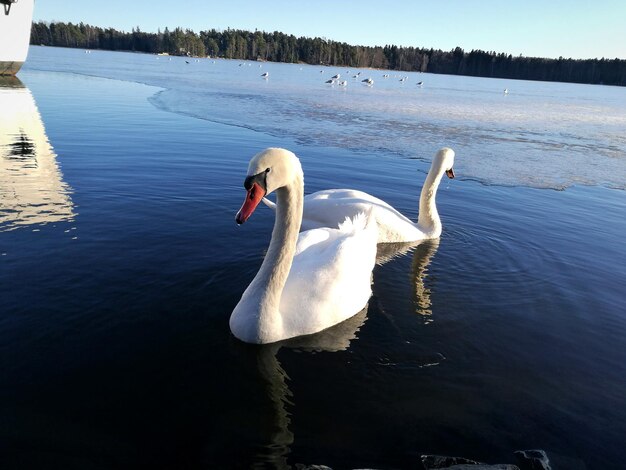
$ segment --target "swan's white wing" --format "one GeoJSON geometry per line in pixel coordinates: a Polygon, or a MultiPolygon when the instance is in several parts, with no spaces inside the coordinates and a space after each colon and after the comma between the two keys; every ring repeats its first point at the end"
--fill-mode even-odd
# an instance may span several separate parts
{"type": "Polygon", "coordinates": [[[385,202],[366,193],[360,191],[345,189],[322,190],[304,197],[304,213],[303,226],[307,226],[311,228],[324,227],[336,228],[347,218],[351,219],[355,217],[360,213],[368,213],[370,208],[375,205],[390,208],[385,202]]]}
{"type": "Polygon", "coordinates": [[[299,234],[298,241],[296,247],[295,256],[296,256],[309,248],[309,247],[318,245],[329,239],[332,233],[328,230],[320,229],[316,229],[314,230],[310,230],[304,231],[299,234]]]}
{"type": "Polygon", "coordinates": [[[305,196],[304,200],[306,206],[307,202],[326,200],[324,201],[331,201],[339,203],[344,203],[348,201],[371,203],[391,208],[391,206],[384,201],[365,192],[357,190],[345,189],[330,189],[316,192],[305,196]]]}
{"type": "MultiPolygon", "coordinates": [[[[347,218],[354,218],[360,213],[367,213],[373,208],[372,215],[377,222],[379,229],[379,242],[399,242],[424,238],[422,234],[416,229],[416,224],[399,212],[386,202],[362,191],[346,189],[330,189],[316,192],[305,196],[301,232],[323,227],[336,228],[347,218]]],[[[264,198],[262,202],[275,211],[275,204],[264,198]]]]}
{"type": "Polygon", "coordinates": [[[304,200],[304,216],[302,226],[308,229],[323,227],[336,227],[347,218],[356,217],[359,213],[372,211],[372,216],[376,221],[379,230],[378,242],[401,242],[422,239],[424,235],[413,222],[384,201],[362,191],[343,189],[334,189],[316,192],[306,196],[304,200]]]}
{"type": "Polygon", "coordinates": [[[371,273],[374,266],[376,253],[376,227],[373,223],[371,227],[346,227],[342,230],[325,228],[312,230],[302,233],[298,242],[297,252],[281,298],[280,309],[283,314],[283,325],[286,330],[315,332],[334,325],[356,314],[365,306],[371,295],[371,273]]]}

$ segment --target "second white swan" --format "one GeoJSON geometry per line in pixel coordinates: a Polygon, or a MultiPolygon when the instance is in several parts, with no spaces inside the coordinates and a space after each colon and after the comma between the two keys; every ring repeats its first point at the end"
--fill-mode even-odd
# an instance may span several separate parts
{"type": "MultiPolygon", "coordinates": [[[[435,198],[438,187],[444,174],[451,178],[455,176],[453,168],[455,153],[451,148],[443,148],[438,151],[433,160],[420,194],[418,222],[413,222],[386,202],[363,191],[347,189],[333,189],[320,191],[307,195],[304,199],[304,214],[302,224],[302,230],[323,227],[337,227],[346,217],[350,218],[362,212],[372,211],[371,216],[375,219],[378,226],[378,243],[413,242],[428,239],[438,238],[442,231],[442,224],[437,210],[435,198]]],[[[263,202],[275,210],[275,204],[264,198],[263,202]]]]}

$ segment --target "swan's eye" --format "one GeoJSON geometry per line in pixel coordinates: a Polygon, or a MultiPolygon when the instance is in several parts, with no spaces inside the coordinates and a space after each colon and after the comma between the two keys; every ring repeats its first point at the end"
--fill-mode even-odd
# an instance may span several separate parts
{"type": "Polygon", "coordinates": [[[265,170],[265,173],[269,173],[271,170],[272,169],[268,168],[265,170]]]}

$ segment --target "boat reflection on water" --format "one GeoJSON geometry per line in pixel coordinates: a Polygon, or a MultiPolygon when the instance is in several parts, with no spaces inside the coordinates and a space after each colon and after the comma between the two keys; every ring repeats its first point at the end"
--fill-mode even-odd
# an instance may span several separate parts
{"type": "Polygon", "coordinates": [[[53,148],[48,140],[44,126],[33,96],[28,88],[17,77],[0,77],[0,231],[12,230],[24,226],[73,220],[74,215],[73,206],[70,196],[70,187],[63,181],[53,148]]]}

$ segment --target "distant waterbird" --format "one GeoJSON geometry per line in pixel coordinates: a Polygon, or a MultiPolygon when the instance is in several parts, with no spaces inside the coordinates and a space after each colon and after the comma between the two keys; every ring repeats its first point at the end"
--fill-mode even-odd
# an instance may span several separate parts
{"type": "Polygon", "coordinates": [[[373,79],[368,77],[368,78],[362,80],[362,82],[369,86],[372,86],[374,84],[374,80],[373,79]]]}
{"type": "Polygon", "coordinates": [[[422,87],[423,85],[423,81],[419,81],[418,83],[417,81],[417,86],[422,87]]]}
{"type": "Polygon", "coordinates": [[[509,93],[509,92],[508,88],[505,88],[503,92],[505,95],[509,93]]]}
{"type": "Polygon", "coordinates": [[[269,72],[263,72],[265,73],[261,74],[261,77],[265,79],[267,79],[269,76],[269,72]]]}
{"type": "Polygon", "coordinates": [[[331,79],[335,79],[335,80],[340,78],[341,75],[339,74],[337,74],[333,76],[332,75],[331,79]]]}

